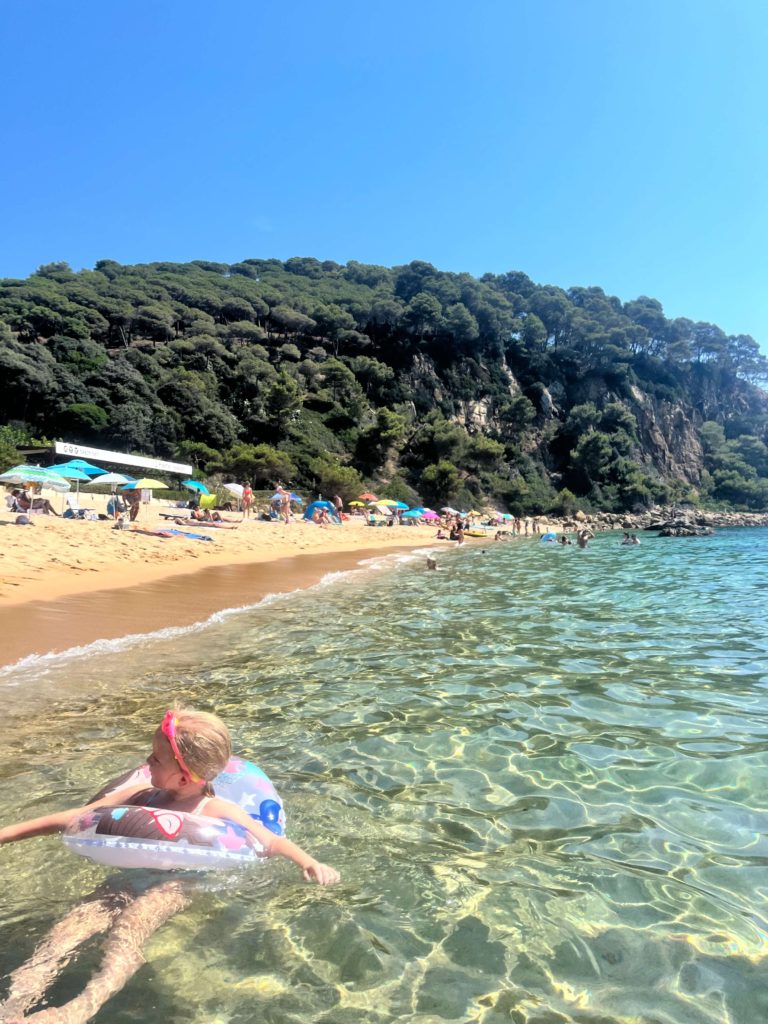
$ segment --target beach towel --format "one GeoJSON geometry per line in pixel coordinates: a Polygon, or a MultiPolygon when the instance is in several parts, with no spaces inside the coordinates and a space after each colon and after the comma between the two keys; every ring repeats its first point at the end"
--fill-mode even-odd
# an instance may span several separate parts
{"type": "Polygon", "coordinates": [[[186,531],[172,529],[174,530],[169,530],[155,531],[156,535],[167,536],[177,536],[206,541],[212,541],[215,539],[211,536],[195,533],[191,533],[186,531]]]}

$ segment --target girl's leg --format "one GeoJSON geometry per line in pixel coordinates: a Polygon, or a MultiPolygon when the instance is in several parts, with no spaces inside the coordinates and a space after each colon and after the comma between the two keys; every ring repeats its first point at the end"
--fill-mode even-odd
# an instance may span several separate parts
{"type": "Polygon", "coordinates": [[[36,949],[28,961],[11,973],[9,993],[6,1000],[0,1006],[0,1021],[9,1020],[16,1016],[21,1016],[27,1009],[41,1000],[46,990],[82,943],[94,935],[107,930],[112,921],[125,905],[126,894],[111,893],[78,905],[53,927],[36,949]]]}
{"type": "Polygon", "coordinates": [[[166,920],[185,907],[189,901],[178,882],[170,882],[158,886],[139,896],[117,917],[106,941],[104,958],[101,968],[86,986],[82,993],[63,1007],[47,1009],[23,1019],[41,1024],[83,1024],[92,1018],[106,1001],[123,987],[144,962],[142,950],[148,939],[166,920]]]}

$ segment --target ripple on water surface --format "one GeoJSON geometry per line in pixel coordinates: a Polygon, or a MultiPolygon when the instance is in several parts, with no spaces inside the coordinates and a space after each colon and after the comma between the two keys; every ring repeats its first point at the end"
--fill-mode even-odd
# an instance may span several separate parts
{"type": "MultiPolygon", "coordinates": [[[[0,809],[4,820],[79,802],[103,779],[137,760],[171,696],[219,711],[232,727],[237,749],[266,766],[287,802],[292,837],[342,870],[342,885],[323,891],[302,885],[289,865],[274,862],[250,876],[218,880],[152,940],[145,970],[97,1019],[148,1022],[179,1020],[179,992],[185,1021],[298,1021],[324,1024],[452,1021],[605,1024],[756,1024],[768,1015],[765,906],[768,895],[766,642],[764,620],[768,549],[761,531],[743,530],[692,540],[645,539],[639,548],[620,548],[615,537],[601,535],[588,550],[547,548],[533,541],[438,553],[441,572],[425,572],[419,556],[382,570],[381,563],[301,594],[212,622],[204,629],[55,662],[33,662],[2,677],[8,742],[0,809]]],[[[55,919],[105,876],[48,839],[4,850],[0,964],[8,972],[55,919]]],[[[90,949],[53,995],[61,1002],[81,986],[97,955],[90,949]]]]}

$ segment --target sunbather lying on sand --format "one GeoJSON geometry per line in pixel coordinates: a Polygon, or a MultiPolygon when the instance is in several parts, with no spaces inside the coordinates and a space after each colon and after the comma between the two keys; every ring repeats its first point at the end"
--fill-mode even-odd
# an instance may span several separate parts
{"type": "MultiPolygon", "coordinates": [[[[233,530],[238,529],[240,524],[221,521],[208,521],[204,520],[201,525],[205,528],[215,528],[229,530],[233,530]]],[[[189,525],[189,520],[187,519],[175,518],[174,521],[177,525],[189,525]]]]}
{"type": "Polygon", "coordinates": [[[224,520],[219,511],[212,511],[208,509],[193,509],[190,514],[190,518],[198,522],[215,523],[227,522],[232,523],[239,523],[239,521],[229,520],[224,520]]]}

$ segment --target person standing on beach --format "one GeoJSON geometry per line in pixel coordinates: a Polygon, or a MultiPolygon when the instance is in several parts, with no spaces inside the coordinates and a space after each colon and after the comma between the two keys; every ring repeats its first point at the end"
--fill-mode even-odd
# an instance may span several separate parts
{"type": "Polygon", "coordinates": [[[343,500],[339,495],[335,495],[333,499],[333,503],[336,515],[340,524],[343,522],[342,516],[343,510],[343,500]]]}
{"type": "Polygon", "coordinates": [[[139,513],[141,501],[141,491],[134,489],[124,491],[125,498],[129,506],[129,518],[131,522],[136,521],[139,513]]]}
{"type": "Polygon", "coordinates": [[[253,492],[249,482],[244,480],[243,486],[242,501],[243,519],[250,517],[250,512],[253,501],[253,492]]]}

